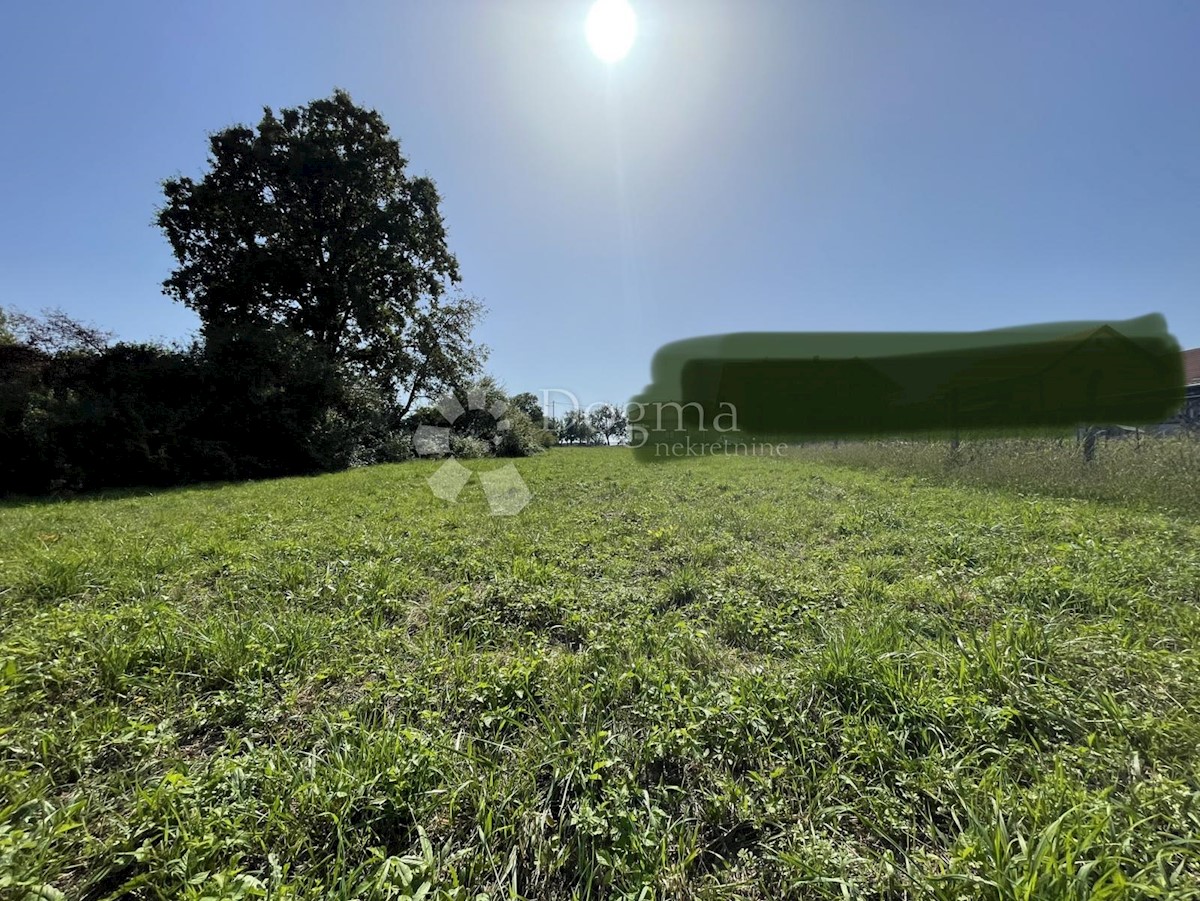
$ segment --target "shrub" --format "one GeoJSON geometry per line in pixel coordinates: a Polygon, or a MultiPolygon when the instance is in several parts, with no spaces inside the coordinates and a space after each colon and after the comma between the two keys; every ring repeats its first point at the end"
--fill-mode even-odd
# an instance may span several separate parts
{"type": "Polygon", "coordinates": [[[541,430],[534,425],[526,413],[511,407],[505,416],[509,424],[509,428],[496,434],[499,439],[494,445],[496,455],[503,457],[526,457],[540,452],[543,448],[540,438],[541,430]]]}
{"type": "Polygon", "coordinates": [[[492,452],[491,446],[484,440],[471,436],[451,435],[450,440],[451,454],[456,457],[470,459],[490,456],[492,452]]]}
{"type": "Polygon", "coordinates": [[[396,432],[384,438],[378,448],[377,461],[383,463],[403,462],[415,458],[415,452],[412,435],[405,432],[396,432]]]}

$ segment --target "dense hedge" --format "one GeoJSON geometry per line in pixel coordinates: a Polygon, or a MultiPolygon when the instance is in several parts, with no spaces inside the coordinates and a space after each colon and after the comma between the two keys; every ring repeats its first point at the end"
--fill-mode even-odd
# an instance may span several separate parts
{"type": "MultiPolygon", "coordinates": [[[[75,347],[51,352],[23,343],[0,344],[0,494],[39,494],[120,486],[159,486],[209,480],[229,480],[309,473],[406,458],[412,455],[411,429],[429,418],[429,410],[400,421],[394,406],[372,386],[358,382],[332,364],[316,345],[286,330],[241,331],[235,336],[212,335],[185,348],[122,343],[97,349],[75,347]]],[[[516,415],[516,436],[501,442],[487,442],[495,422],[469,423],[464,435],[480,438],[495,452],[519,455],[534,451],[538,437],[525,416],[516,415]]]]}

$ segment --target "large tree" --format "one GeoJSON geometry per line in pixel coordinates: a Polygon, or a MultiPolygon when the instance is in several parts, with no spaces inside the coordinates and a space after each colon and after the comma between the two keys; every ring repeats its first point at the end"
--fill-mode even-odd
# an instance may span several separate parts
{"type": "Polygon", "coordinates": [[[568,411],[560,422],[559,439],[565,443],[589,444],[593,442],[596,436],[596,432],[590,422],[587,412],[580,408],[573,408],[568,411]]]}
{"type": "Polygon", "coordinates": [[[628,424],[626,412],[620,406],[605,403],[592,408],[589,413],[589,423],[596,434],[603,435],[606,445],[611,443],[611,438],[615,436],[621,436],[625,434],[628,424]]]}
{"type": "Polygon", "coordinates": [[[509,402],[511,406],[520,410],[528,416],[531,422],[540,428],[545,428],[545,413],[541,403],[536,395],[531,392],[522,392],[511,397],[509,402]]]}
{"type": "Polygon", "coordinates": [[[472,342],[471,330],[481,311],[479,303],[452,290],[459,281],[458,262],[448,248],[438,193],[432,179],[407,175],[401,148],[378,113],[355,105],[348,94],[339,90],[332,97],[278,112],[266,108],[258,127],[233,126],[210,136],[209,169],[199,181],[182,176],[164,181],[165,203],[156,217],[179,261],[164,290],[197,312],[207,333],[235,334],[239,329],[282,326],[305,337],[330,360],[388,391],[405,414],[417,397],[428,396],[469,377],[482,361],[483,349],[472,342]]]}

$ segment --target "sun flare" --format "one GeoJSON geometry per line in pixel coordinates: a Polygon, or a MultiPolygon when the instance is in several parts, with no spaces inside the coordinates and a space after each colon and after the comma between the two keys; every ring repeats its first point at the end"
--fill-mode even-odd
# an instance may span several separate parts
{"type": "Polygon", "coordinates": [[[632,47],[637,33],[637,21],[635,13],[627,0],[596,0],[589,12],[585,27],[588,44],[597,57],[606,63],[614,63],[624,58],[632,47]]]}

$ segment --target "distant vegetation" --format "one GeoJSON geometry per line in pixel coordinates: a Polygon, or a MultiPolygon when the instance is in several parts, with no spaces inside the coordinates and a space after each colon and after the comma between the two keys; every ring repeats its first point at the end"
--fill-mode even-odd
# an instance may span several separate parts
{"type": "MultiPolygon", "coordinates": [[[[11,310],[0,316],[0,492],[28,493],[308,473],[406,457],[420,408],[447,390],[462,396],[479,381],[486,350],[471,338],[482,304],[457,292],[458,262],[447,247],[436,188],[429,178],[409,176],[398,144],[378,114],[357,106],[341,91],[299,108],[265,112],[257,128],[233,126],[210,136],[208,169],[200,180],[180,176],[164,181],[164,204],[156,217],[178,261],[164,290],[200,315],[201,334],[185,346],[112,343],[111,336],[53,310],[39,318],[11,310]]],[[[495,420],[455,427],[475,451],[521,455],[540,449],[547,440],[525,411],[515,410],[504,441],[495,441],[495,420]]],[[[501,390],[490,380],[485,387],[495,399],[501,390]]]]}
{"type": "Polygon", "coordinates": [[[625,407],[609,403],[600,403],[587,408],[577,408],[569,410],[560,419],[547,419],[546,425],[555,432],[558,443],[572,445],[610,445],[613,441],[624,442],[627,436],[628,418],[625,407]]]}
{"type": "Polygon", "coordinates": [[[1195,521],[1127,507],[928,483],[784,458],[714,457],[638,467],[627,449],[579,449],[516,462],[535,499],[517,518],[493,518],[478,483],[451,505],[434,498],[425,482],[437,461],[251,484],[12,506],[0,512],[0,724],[0,896],[18,898],[565,899],[569,898],[846,899],[1195,899],[1200,897],[1200,612],[1200,532],[1195,521]]]}

